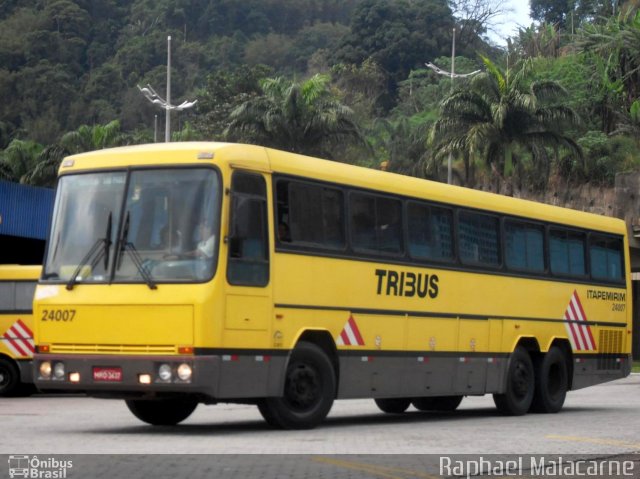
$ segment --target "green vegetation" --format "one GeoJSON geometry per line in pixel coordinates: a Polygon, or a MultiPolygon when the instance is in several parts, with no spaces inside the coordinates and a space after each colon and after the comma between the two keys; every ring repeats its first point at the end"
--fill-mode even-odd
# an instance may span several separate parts
{"type": "Polygon", "coordinates": [[[637,0],[616,3],[587,0],[531,0],[532,16],[538,23],[521,30],[503,49],[491,44],[486,35],[498,3],[487,0],[468,2],[456,0],[142,0],[6,0],[0,6],[0,179],[52,186],[58,164],[65,155],[98,148],[152,141],[155,114],[163,125],[164,113],[149,103],[135,86],[150,84],[162,93],[166,82],[166,36],[172,35],[172,103],[198,98],[195,108],[172,115],[173,141],[205,139],[251,142],[416,176],[445,180],[448,155],[454,160],[454,181],[467,186],[488,186],[509,194],[521,188],[543,190],[556,182],[611,184],[617,172],[635,169],[640,165],[640,17],[637,0]],[[456,27],[456,73],[482,72],[452,81],[424,65],[431,61],[445,71],[450,70],[451,31],[456,27]]]}
{"type": "Polygon", "coordinates": [[[640,361],[634,361],[632,367],[632,372],[636,373],[640,373],[640,361]]]}

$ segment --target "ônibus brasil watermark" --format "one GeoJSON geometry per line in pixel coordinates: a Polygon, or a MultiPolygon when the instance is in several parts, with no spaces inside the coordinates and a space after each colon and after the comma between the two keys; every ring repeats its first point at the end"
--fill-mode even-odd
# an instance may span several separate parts
{"type": "Polygon", "coordinates": [[[10,455],[8,459],[9,475],[11,479],[21,477],[31,479],[64,479],[68,478],[68,470],[73,468],[73,461],[69,460],[63,460],[51,457],[41,458],[37,456],[21,455],[10,455]]]}

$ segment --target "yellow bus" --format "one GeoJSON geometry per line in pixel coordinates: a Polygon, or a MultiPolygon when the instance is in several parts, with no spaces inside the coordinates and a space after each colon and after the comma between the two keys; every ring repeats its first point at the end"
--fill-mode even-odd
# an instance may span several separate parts
{"type": "Polygon", "coordinates": [[[631,364],[631,295],[626,227],[619,220],[255,146],[205,142],[147,145],[104,150],[68,157],[61,165],[48,249],[34,304],[36,320],[35,382],[40,389],[80,391],[96,397],[125,399],[133,415],[150,424],[176,424],[188,417],[199,403],[235,402],[256,404],[268,424],[282,428],[311,428],[325,419],[335,399],[372,398],[383,412],[402,413],[411,405],[419,410],[455,410],[464,396],[492,394],[499,411],[513,416],[535,411],[554,413],[561,409],[568,391],[628,376],[631,364]]]}
{"type": "Polygon", "coordinates": [[[5,396],[31,392],[33,388],[32,369],[32,361],[34,351],[32,305],[35,289],[41,270],[41,266],[15,265],[0,265],[0,396],[5,396]]]}

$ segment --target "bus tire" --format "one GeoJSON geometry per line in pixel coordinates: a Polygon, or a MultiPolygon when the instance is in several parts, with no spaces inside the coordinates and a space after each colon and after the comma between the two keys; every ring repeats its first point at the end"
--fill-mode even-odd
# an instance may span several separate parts
{"type": "Polygon", "coordinates": [[[405,412],[411,403],[411,399],[407,398],[376,398],[375,401],[376,404],[380,410],[386,413],[393,414],[400,414],[405,412]]]}
{"type": "Polygon", "coordinates": [[[282,429],[310,429],[319,425],[327,416],[332,406],[336,393],[336,375],[331,361],[325,352],[315,344],[301,340],[292,352],[286,371],[284,393],[282,397],[267,397],[258,402],[259,412],[270,426],[282,429]]]}
{"type": "Polygon", "coordinates": [[[530,356],[526,349],[521,346],[517,346],[511,356],[507,373],[507,381],[505,394],[493,394],[494,401],[497,408],[502,414],[514,416],[523,415],[529,411],[533,399],[535,386],[535,378],[533,364],[530,356]]]}
{"type": "Polygon", "coordinates": [[[550,350],[534,363],[535,375],[535,391],[531,408],[531,412],[544,413],[558,413],[562,408],[565,400],[569,382],[567,364],[565,356],[562,350],[557,347],[553,346],[550,350]]]}
{"type": "Polygon", "coordinates": [[[197,401],[190,399],[175,398],[171,399],[147,400],[125,400],[126,404],[133,415],[142,421],[155,426],[164,426],[175,425],[181,422],[191,415],[197,406],[197,401]]]}
{"type": "Polygon", "coordinates": [[[0,358],[0,397],[14,394],[17,390],[20,384],[20,377],[18,367],[11,361],[4,358],[0,358]]]}
{"type": "Polygon", "coordinates": [[[455,411],[460,404],[463,398],[463,396],[458,395],[456,396],[423,397],[413,399],[412,403],[415,408],[420,411],[449,411],[447,412],[455,411]]]}

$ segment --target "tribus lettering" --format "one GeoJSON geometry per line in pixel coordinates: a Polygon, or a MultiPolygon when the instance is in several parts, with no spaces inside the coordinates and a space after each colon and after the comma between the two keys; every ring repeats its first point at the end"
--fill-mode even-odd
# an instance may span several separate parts
{"type": "Polygon", "coordinates": [[[389,270],[377,269],[375,272],[378,280],[377,285],[377,295],[384,294],[388,296],[398,296],[413,297],[417,294],[420,298],[424,298],[428,295],[431,298],[437,298],[439,291],[438,283],[439,279],[437,275],[433,274],[406,272],[400,272],[389,270]]]}

